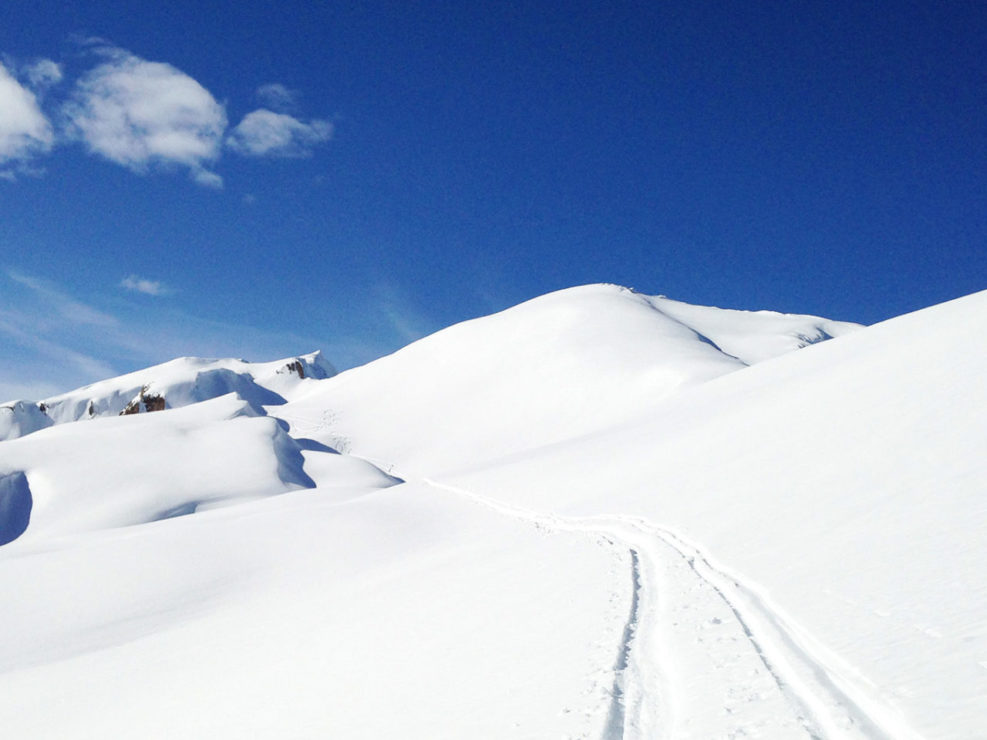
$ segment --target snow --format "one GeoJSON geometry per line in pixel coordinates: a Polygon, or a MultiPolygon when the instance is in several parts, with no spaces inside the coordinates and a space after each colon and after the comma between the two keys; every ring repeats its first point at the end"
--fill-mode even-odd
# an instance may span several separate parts
{"type": "Polygon", "coordinates": [[[4,611],[0,682],[0,720],[11,737],[61,738],[228,736],[232,737],[408,737],[544,736],[553,732],[594,730],[604,723],[613,676],[600,669],[614,658],[625,603],[620,554],[588,539],[552,537],[492,516],[452,495],[401,486],[342,500],[319,489],[120,530],[105,531],[43,547],[12,544],[16,554],[0,561],[0,579],[6,591],[20,583],[19,596],[4,611]]]}
{"type": "Polygon", "coordinates": [[[326,441],[333,446],[421,471],[490,459],[612,426],[651,410],[669,395],[747,366],[736,354],[752,359],[770,354],[781,345],[793,350],[826,327],[834,336],[860,327],[813,317],[704,309],[645,295],[615,285],[590,285],[549,294],[494,315],[459,324],[414,343],[392,355],[317,385],[278,413],[306,430],[332,430],[326,441]],[[363,439],[373,439],[373,449],[362,446],[363,439]],[[717,346],[721,342],[731,347],[731,354],[717,346]]]}
{"type": "Polygon", "coordinates": [[[987,323],[987,292],[869,327],[805,316],[700,307],[602,284],[560,291],[497,314],[448,328],[381,360],[336,376],[319,356],[301,358],[307,378],[286,369],[296,358],[260,364],[186,358],[46,400],[50,427],[23,401],[0,449],[0,555],[0,589],[11,596],[0,611],[0,723],[11,737],[659,737],[978,738],[987,720],[987,566],[984,438],[987,356],[975,341],[987,323]],[[144,389],[169,399],[165,411],[120,417],[118,411],[144,389]],[[85,421],[90,400],[101,413],[85,421]]]}
{"type": "Polygon", "coordinates": [[[0,440],[13,439],[52,425],[120,414],[128,404],[139,398],[142,393],[164,397],[167,408],[177,408],[234,392],[256,405],[285,403],[284,394],[290,394],[307,381],[326,378],[335,374],[335,370],[319,351],[294,358],[265,363],[254,363],[233,359],[214,360],[186,357],[90,385],[34,403],[12,402],[0,406],[0,440]],[[299,367],[305,377],[299,377],[299,367]]]}
{"type": "Polygon", "coordinates": [[[987,588],[981,575],[987,560],[982,535],[987,527],[985,423],[987,356],[970,344],[987,326],[987,293],[981,293],[876,326],[719,379],[668,400],[651,419],[450,479],[457,485],[498,500],[573,516],[620,513],[655,523],[702,548],[708,559],[761,600],[773,616],[810,637],[816,661],[846,684],[859,684],[862,699],[888,708],[897,717],[890,736],[901,737],[903,724],[923,736],[977,737],[987,716],[987,674],[979,663],[987,656],[987,588]]]}
{"type": "Polygon", "coordinates": [[[50,417],[39,408],[38,404],[22,401],[16,401],[0,406],[0,440],[12,439],[23,436],[50,426],[54,423],[50,417]]]}

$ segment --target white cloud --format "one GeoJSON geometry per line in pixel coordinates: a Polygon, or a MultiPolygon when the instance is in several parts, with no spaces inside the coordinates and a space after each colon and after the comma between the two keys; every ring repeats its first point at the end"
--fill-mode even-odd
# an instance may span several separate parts
{"type": "Polygon", "coordinates": [[[227,140],[228,147],[244,156],[265,157],[308,157],[315,146],[330,139],[333,131],[332,124],[326,120],[315,120],[305,123],[289,115],[265,109],[259,109],[248,114],[232,131],[227,140]]]}
{"type": "Polygon", "coordinates": [[[37,90],[44,90],[60,82],[63,77],[62,67],[51,59],[40,59],[24,68],[24,75],[32,86],[37,90]]]}
{"type": "Polygon", "coordinates": [[[100,52],[108,60],[88,72],[76,85],[72,98],[63,108],[73,133],[87,144],[91,151],[138,173],[146,172],[151,165],[175,165],[187,167],[195,181],[208,186],[222,185],[219,176],[207,170],[205,166],[219,157],[227,120],[224,108],[200,83],[171,65],[145,60],[119,49],[105,49],[100,52]]]}
{"type": "Polygon", "coordinates": [[[205,169],[192,171],[192,176],[194,181],[202,186],[219,189],[223,188],[223,178],[216,173],[205,169]]]}
{"type": "Polygon", "coordinates": [[[269,83],[259,87],[256,92],[256,97],[261,104],[266,108],[278,112],[285,113],[293,111],[296,107],[299,93],[279,83],[269,83]]]}
{"type": "Polygon", "coordinates": [[[129,291],[142,293],[153,296],[159,296],[164,295],[170,292],[168,288],[161,282],[139,277],[136,275],[129,275],[120,282],[120,287],[129,291]]]}
{"type": "Polygon", "coordinates": [[[50,122],[40,109],[36,96],[16,80],[0,62],[0,175],[6,179],[13,179],[13,171],[5,167],[9,162],[19,166],[36,156],[46,153],[51,150],[54,140],[54,133],[50,122]]]}

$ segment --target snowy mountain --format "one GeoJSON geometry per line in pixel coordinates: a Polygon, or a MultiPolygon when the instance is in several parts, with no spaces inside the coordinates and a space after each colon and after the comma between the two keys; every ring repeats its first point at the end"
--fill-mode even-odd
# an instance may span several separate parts
{"type": "Polygon", "coordinates": [[[233,393],[255,404],[277,404],[286,401],[279,393],[292,390],[302,378],[322,379],[335,375],[335,370],[319,351],[311,354],[269,363],[251,363],[236,359],[214,360],[185,357],[35,402],[15,401],[0,405],[0,441],[15,438],[56,424],[106,416],[146,412],[150,407],[154,410],[176,408],[233,393]]]}
{"type": "Polygon", "coordinates": [[[0,613],[0,722],[11,737],[742,737],[980,737],[987,722],[987,640],[985,420],[987,354],[972,340],[987,321],[987,291],[867,328],[813,317],[707,308],[600,284],[553,293],[491,316],[453,326],[377,361],[337,375],[318,354],[261,364],[183,359],[40,401],[5,404],[0,418],[0,589],[10,595],[0,613]]]}
{"type": "Polygon", "coordinates": [[[649,297],[615,285],[590,285],[549,294],[494,315],[454,325],[388,356],[319,384],[280,411],[279,416],[333,446],[416,471],[459,467],[618,425],[634,417],[650,414],[669,396],[761,360],[859,329],[859,325],[812,317],[698,307],[659,297],[649,297]]]}

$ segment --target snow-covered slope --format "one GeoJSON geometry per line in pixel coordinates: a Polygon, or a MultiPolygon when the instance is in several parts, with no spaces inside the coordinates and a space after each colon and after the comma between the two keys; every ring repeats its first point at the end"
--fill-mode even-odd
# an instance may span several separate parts
{"type": "MultiPolygon", "coordinates": [[[[987,324],[987,292],[867,328],[811,317],[697,307],[612,286],[587,286],[542,297],[496,315],[457,325],[365,367],[320,380],[245,371],[264,393],[223,396],[152,414],[60,425],[0,444],[0,556],[0,593],[15,594],[0,610],[0,726],[13,737],[269,737],[980,738],[987,721],[987,587],[985,425],[987,354],[974,340],[987,324]],[[403,484],[362,459],[331,450],[337,443],[408,479],[403,484]]],[[[116,381],[88,399],[152,384],[116,381]]]]}
{"type": "Polygon", "coordinates": [[[861,325],[806,315],[784,314],[772,311],[745,311],[693,305],[660,296],[643,298],[665,315],[682,323],[713,342],[724,352],[734,356],[749,365],[860,329],[861,325]]]}
{"type": "Polygon", "coordinates": [[[13,401],[0,406],[0,441],[17,438],[51,426],[55,423],[41,407],[39,403],[24,401],[13,401]]]}
{"type": "Polygon", "coordinates": [[[412,344],[398,352],[316,386],[279,412],[297,428],[339,447],[419,470],[464,465],[599,430],[649,412],[675,392],[745,367],[747,363],[795,349],[822,338],[855,331],[859,325],[813,317],[697,307],[663,298],[652,298],[616,285],[587,285],[552,293],[491,316],[458,324],[412,344]]]}
{"type": "Polygon", "coordinates": [[[0,405],[0,440],[11,439],[57,424],[120,414],[126,410],[131,414],[147,411],[151,399],[157,400],[160,408],[177,408],[234,392],[255,405],[285,403],[284,395],[296,390],[304,379],[322,379],[335,375],[335,370],[319,351],[310,354],[269,363],[252,363],[234,359],[215,360],[186,357],[93,384],[36,402],[15,401],[0,405]]]}
{"type": "MultiPolygon", "coordinates": [[[[847,337],[726,376],[668,399],[650,418],[577,441],[534,452],[451,480],[457,487],[517,507],[568,518],[597,518],[650,536],[652,544],[672,543],[733,605],[783,682],[807,681],[806,695],[820,692],[810,675],[819,674],[839,711],[815,708],[818,715],[832,715],[833,731],[895,737],[980,737],[987,723],[987,545],[987,458],[982,449],[987,436],[987,353],[970,340],[987,332],[987,291],[887,322],[847,337]]],[[[701,692],[681,699],[680,722],[735,718],[738,709],[701,692]]],[[[701,624],[682,633],[668,620],[655,628],[679,639],[699,639],[701,624]]],[[[667,662],[667,681],[687,680],[689,669],[667,662]]]]}

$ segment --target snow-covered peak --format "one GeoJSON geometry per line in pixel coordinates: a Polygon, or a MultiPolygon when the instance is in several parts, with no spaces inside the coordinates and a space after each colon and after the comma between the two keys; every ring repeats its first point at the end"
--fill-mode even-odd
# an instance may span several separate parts
{"type": "Polygon", "coordinates": [[[746,367],[752,363],[858,327],[815,317],[707,308],[644,295],[614,284],[592,284],[550,293],[500,312],[449,327],[374,362],[316,386],[279,415],[291,415],[334,446],[362,451],[361,440],[373,438],[378,449],[387,449],[390,461],[456,465],[488,459],[591,432],[645,413],[663,399],[680,390],[746,367]]]}

